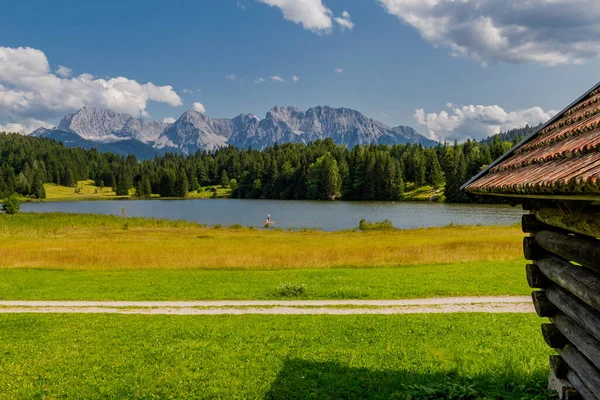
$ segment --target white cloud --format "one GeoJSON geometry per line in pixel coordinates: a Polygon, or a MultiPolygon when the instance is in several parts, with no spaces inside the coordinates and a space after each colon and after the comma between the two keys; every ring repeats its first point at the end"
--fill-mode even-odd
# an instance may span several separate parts
{"type": "Polygon", "coordinates": [[[581,63],[600,55],[600,3],[596,0],[502,0],[455,1],[451,0],[378,0],[387,12],[397,17],[406,24],[418,30],[423,38],[435,46],[449,47],[453,55],[472,59],[484,65],[488,63],[536,63],[550,65],[581,63]]]}
{"type": "Polygon", "coordinates": [[[293,74],[292,78],[294,82],[298,82],[300,78],[298,76],[294,75],[293,74]]]}
{"type": "Polygon", "coordinates": [[[341,17],[338,17],[334,19],[337,23],[341,26],[342,30],[349,29],[347,30],[351,30],[355,27],[355,23],[351,22],[351,17],[348,11],[343,11],[341,17]]]}
{"type": "Polygon", "coordinates": [[[388,118],[390,116],[388,114],[382,111],[381,113],[384,118],[388,118]]]}
{"type": "Polygon", "coordinates": [[[175,118],[171,117],[166,117],[165,119],[164,117],[162,121],[166,123],[173,123],[177,120],[175,118]]]}
{"type": "Polygon", "coordinates": [[[277,75],[270,77],[272,81],[281,82],[287,82],[283,78],[277,75]]]}
{"type": "Polygon", "coordinates": [[[4,124],[0,124],[0,132],[11,132],[15,133],[28,134],[41,127],[48,128],[54,127],[52,126],[54,125],[48,122],[39,120],[32,118],[26,118],[17,123],[11,122],[4,124]]]}
{"type": "Polygon", "coordinates": [[[236,80],[236,75],[234,74],[227,74],[229,75],[225,75],[225,79],[230,80],[236,80]]]}
{"type": "Polygon", "coordinates": [[[76,77],[65,78],[52,74],[47,57],[42,51],[31,48],[16,48],[0,47],[0,113],[6,120],[10,119],[17,123],[32,118],[38,120],[46,120],[63,116],[65,113],[77,110],[85,106],[106,108],[135,115],[147,115],[146,109],[149,101],[160,102],[179,107],[183,102],[171,86],[157,86],[152,83],[141,84],[133,80],[123,77],[104,79],[95,79],[91,74],[82,74],[76,77]]]}
{"type": "Polygon", "coordinates": [[[193,105],[193,110],[194,110],[200,113],[205,113],[206,111],[205,107],[199,102],[194,102],[193,105]]]}
{"type": "Polygon", "coordinates": [[[182,93],[186,94],[190,94],[194,92],[194,90],[192,89],[184,88],[183,90],[182,88],[182,93]]]}
{"type": "Polygon", "coordinates": [[[337,73],[343,73],[343,69],[339,68],[335,68],[337,69],[333,70],[337,73]]]}
{"type": "Polygon", "coordinates": [[[56,74],[57,74],[62,77],[67,78],[71,76],[73,71],[69,68],[61,65],[60,64],[56,70],[55,69],[56,74]]]}
{"type": "Polygon", "coordinates": [[[253,82],[255,83],[262,83],[266,81],[264,78],[260,77],[253,82]]]}
{"type": "Polygon", "coordinates": [[[332,19],[332,11],[323,5],[321,0],[257,0],[260,2],[268,5],[272,7],[277,7],[282,11],[284,18],[297,24],[301,24],[303,28],[319,34],[331,32],[333,24],[332,19]]]}
{"type": "Polygon", "coordinates": [[[237,8],[243,11],[245,10],[245,6],[242,4],[240,0],[237,0],[237,5],[236,3],[237,8]]]}
{"type": "Polygon", "coordinates": [[[489,106],[473,105],[458,107],[450,104],[449,111],[443,110],[438,113],[427,113],[422,109],[415,110],[414,118],[421,127],[427,129],[431,139],[443,141],[465,140],[468,138],[480,140],[494,134],[516,128],[520,128],[526,125],[534,126],[547,121],[556,114],[555,110],[544,111],[541,107],[536,107],[508,112],[496,105],[489,106]]]}

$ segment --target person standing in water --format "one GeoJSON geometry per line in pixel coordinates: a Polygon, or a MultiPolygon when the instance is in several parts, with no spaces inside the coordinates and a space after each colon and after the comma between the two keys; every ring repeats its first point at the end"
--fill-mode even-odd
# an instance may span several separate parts
{"type": "Polygon", "coordinates": [[[271,219],[270,213],[268,213],[266,219],[265,223],[268,224],[270,224],[272,222],[271,219]]]}

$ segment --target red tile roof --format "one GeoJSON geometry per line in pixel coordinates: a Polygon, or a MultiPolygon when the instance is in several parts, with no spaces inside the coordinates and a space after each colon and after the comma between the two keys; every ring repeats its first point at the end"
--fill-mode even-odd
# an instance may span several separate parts
{"type": "Polygon", "coordinates": [[[463,189],[468,192],[480,194],[545,195],[558,195],[587,194],[600,195],[600,83],[588,93],[555,117],[544,126],[466,184],[463,189]]]}

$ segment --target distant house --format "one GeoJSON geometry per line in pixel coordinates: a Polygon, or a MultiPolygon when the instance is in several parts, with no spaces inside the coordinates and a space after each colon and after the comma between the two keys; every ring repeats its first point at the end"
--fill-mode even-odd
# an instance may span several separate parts
{"type": "Polygon", "coordinates": [[[540,317],[549,318],[549,323],[542,324],[542,334],[548,345],[556,349],[558,354],[550,358],[554,384],[559,387],[564,399],[576,394],[585,399],[600,399],[600,239],[600,132],[600,84],[598,84],[464,185],[462,189],[471,195],[484,197],[495,196],[503,197],[512,205],[520,205],[528,212],[522,219],[523,232],[530,234],[523,241],[525,258],[533,262],[526,266],[528,284],[535,289],[532,295],[536,311],[540,317]]]}

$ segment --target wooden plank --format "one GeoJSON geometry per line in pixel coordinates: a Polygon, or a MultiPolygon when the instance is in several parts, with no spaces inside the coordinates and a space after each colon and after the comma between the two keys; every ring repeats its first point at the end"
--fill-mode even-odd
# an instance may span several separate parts
{"type": "MultiPolygon", "coordinates": [[[[600,272],[600,241],[594,238],[589,238],[585,237],[568,235],[566,233],[543,230],[536,233],[534,237],[536,242],[547,251],[558,255],[566,260],[572,261],[594,270],[600,272]]],[[[535,250],[531,251],[540,252],[533,245],[529,245],[535,250]]]]}
{"type": "Polygon", "coordinates": [[[569,342],[565,335],[553,324],[549,323],[546,323],[541,325],[542,332],[544,340],[545,340],[549,347],[556,349],[564,348],[569,342]]]}
{"type": "MultiPolygon", "coordinates": [[[[600,311],[600,275],[592,271],[585,268],[576,266],[555,256],[548,256],[539,260],[537,264],[540,270],[547,278],[551,280],[559,286],[565,289],[587,304],[600,311]]],[[[553,303],[558,306],[560,304],[553,303]]]]}
{"type": "Polygon", "coordinates": [[[579,377],[581,381],[592,393],[596,397],[600,397],[600,372],[587,360],[585,356],[578,351],[573,345],[569,344],[557,350],[559,354],[565,361],[573,372],[579,377]]]}
{"type": "Polygon", "coordinates": [[[564,314],[560,313],[551,319],[551,320],[556,328],[565,336],[568,341],[575,345],[580,352],[587,357],[587,358],[596,368],[600,368],[600,342],[586,331],[585,328],[580,325],[572,319],[564,314]]]}
{"type": "Polygon", "coordinates": [[[538,316],[544,318],[554,316],[558,311],[557,306],[550,301],[544,291],[533,291],[532,294],[532,298],[535,309],[538,316]]]}
{"type": "Polygon", "coordinates": [[[550,361],[550,366],[553,373],[556,378],[561,379],[565,379],[569,370],[568,366],[561,356],[555,355],[551,355],[549,359],[550,361]]]}
{"type": "Polygon", "coordinates": [[[539,267],[535,264],[527,264],[526,267],[526,275],[528,283],[531,288],[544,289],[548,288],[552,285],[552,281],[551,281],[540,271],[539,267]]]}
{"type": "Polygon", "coordinates": [[[523,233],[535,233],[544,230],[549,230],[558,229],[560,228],[555,228],[542,222],[538,220],[534,214],[522,214],[522,222],[521,224],[523,233]]]}
{"type": "Polygon", "coordinates": [[[565,396],[563,393],[563,400],[581,398],[585,400],[599,400],[599,397],[595,396],[593,392],[590,390],[576,373],[570,370],[568,371],[567,378],[568,380],[577,392],[570,395],[574,397],[565,396]]]}
{"type": "Polygon", "coordinates": [[[569,371],[569,367],[565,361],[561,356],[550,356],[550,368],[555,376],[559,379],[565,379],[569,371]]]}
{"type": "Polygon", "coordinates": [[[593,237],[600,237],[600,209],[596,207],[589,207],[583,210],[564,210],[557,208],[551,208],[549,207],[540,209],[535,212],[536,217],[539,221],[547,224],[574,232],[593,237]]]}
{"type": "Polygon", "coordinates": [[[541,258],[547,254],[546,250],[536,241],[534,237],[523,237],[523,246],[524,258],[527,260],[537,260],[541,258]]]}
{"type": "Polygon", "coordinates": [[[599,312],[583,302],[567,291],[557,286],[552,286],[543,292],[545,295],[555,306],[582,326],[597,339],[600,340],[600,312],[599,312]]]}

